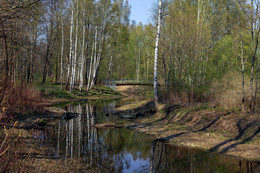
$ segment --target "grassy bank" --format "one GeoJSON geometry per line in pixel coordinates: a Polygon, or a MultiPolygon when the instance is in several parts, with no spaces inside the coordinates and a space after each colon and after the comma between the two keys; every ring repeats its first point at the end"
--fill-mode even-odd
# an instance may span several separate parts
{"type": "MultiPolygon", "coordinates": [[[[203,149],[208,151],[221,153],[247,159],[260,161],[260,115],[256,114],[252,115],[248,114],[244,114],[235,109],[216,108],[205,105],[195,105],[191,106],[177,105],[161,105],[159,109],[155,114],[128,120],[133,123],[126,122],[124,126],[127,128],[153,136],[155,140],[171,144],[184,146],[203,149]]],[[[119,109],[128,112],[132,109],[128,104],[124,107],[119,109]]],[[[137,103],[133,103],[134,107],[141,106],[145,106],[144,102],[137,103]]],[[[121,127],[121,123],[117,123],[121,127]]]]}
{"type": "Polygon", "coordinates": [[[95,86],[93,89],[87,90],[84,87],[81,92],[79,89],[73,89],[71,93],[68,91],[64,89],[61,89],[59,84],[54,84],[50,85],[35,85],[35,86],[49,103],[55,103],[73,101],[77,100],[90,99],[110,99],[119,98],[123,96],[118,92],[110,88],[103,86],[95,86]]]}

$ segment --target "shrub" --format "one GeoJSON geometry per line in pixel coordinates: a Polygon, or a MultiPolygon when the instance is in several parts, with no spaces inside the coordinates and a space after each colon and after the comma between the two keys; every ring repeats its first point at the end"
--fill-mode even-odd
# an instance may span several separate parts
{"type": "MultiPolygon", "coordinates": [[[[2,102],[0,103],[0,107],[4,107],[7,111],[7,113],[12,113],[16,112],[18,113],[27,111],[25,112],[35,111],[35,110],[40,108],[40,104],[42,103],[42,98],[40,92],[35,88],[31,86],[16,84],[8,80],[7,85],[6,90],[5,90],[2,102]]],[[[0,90],[0,98],[2,97],[3,91],[4,90],[0,90]]],[[[0,83],[1,88],[3,88],[4,83],[0,83]]]]}

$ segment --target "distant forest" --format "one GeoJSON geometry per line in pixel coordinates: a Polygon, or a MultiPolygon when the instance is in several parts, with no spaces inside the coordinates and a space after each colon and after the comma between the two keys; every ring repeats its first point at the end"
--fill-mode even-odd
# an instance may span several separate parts
{"type": "MultiPolygon", "coordinates": [[[[0,98],[0,103],[2,103],[9,85],[25,86],[33,84],[60,83],[62,88],[70,91],[74,88],[89,90],[106,79],[130,79],[150,81],[154,79],[154,68],[155,44],[158,22],[158,2],[150,10],[153,14],[149,24],[136,23],[135,21],[130,21],[131,7],[127,0],[0,0],[0,73],[1,77],[0,98]]],[[[260,12],[259,14],[260,0],[163,0],[160,15],[161,20],[158,56],[158,68],[159,100],[166,100],[177,103],[182,102],[210,102],[213,106],[234,107],[242,110],[255,111],[259,107],[259,56],[260,12]]]]}

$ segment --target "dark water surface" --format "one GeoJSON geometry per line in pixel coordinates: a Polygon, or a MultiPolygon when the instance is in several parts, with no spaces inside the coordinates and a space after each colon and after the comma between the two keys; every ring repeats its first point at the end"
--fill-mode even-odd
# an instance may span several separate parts
{"type": "Polygon", "coordinates": [[[222,173],[245,172],[260,172],[260,165],[259,163],[242,160],[224,155],[197,150],[183,147],[171,146],[157,142],[153,142],[151,137],[136,132],[125,129],[98,129],[91,127],[95,124],[99,123],[121,121],[116,117],[107,117],[106,113],[113,111],[118,104],[114,102],[106,103],[104,102],[100,103],[85,103],[68,105],[64,108],[69,112],[75,112],[80,115],[70,120],[62,120],[53,128],[43,130],[41,137],[43,141],[51,141],[55,149],[56,156],[63,160],[65,165],[69,159],[84,164],[89,164],[96,168],[102,172],[160,172],[193,173],[222,173]]]}

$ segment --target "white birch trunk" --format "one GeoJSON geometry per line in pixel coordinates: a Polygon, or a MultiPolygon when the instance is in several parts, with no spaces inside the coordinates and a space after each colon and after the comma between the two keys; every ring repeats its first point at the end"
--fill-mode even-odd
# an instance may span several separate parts
{"type": "Polygon", "coordinates": [[[94,56],[96,56],[96,52],[97,40],[97,26],[94,28],[96,28],[95,31],[95,37],[93,47],[92,46],[91,60],[89,68],[88,84],[87,90],[90,89],[91,85],[92,77],[91,79],[92,74],[93,62],[94,56]]]}
{"type": "Polygon", "coordinates": [[[107,80],[110,80],[112,68],[113,57],[114,53],[114,46],[112,43],[111,50],[112,48],[111,56],[109,62],[109,66],[108,71],[107,80]]]}
{"type": "Polygon", "coordinates": [[[113,56],[113,52],[112,50],[112,55],[111,55],[109,63],[109,67],[108,72],[107,79],[110,80],[111,73],[112,67],[113,56]]]}
{"type": "MultiPolygon", "coordinates": [[[[85,58],[84,49],[85,51],[85,10],[83,7],[83,23],[82,21],[83,25],[83,31],[82,46],[82,50],[81,55],[82,53],[80,68],[80,81],[79,90],[81,91],[83,87],[83,81],[84,83],[83,78],[84,77],[83,74],[84,70],[85,58]]],[[[85,0],[84,0],[84,4],[85,4],[85,0]]]]}
{"type": "MultiPolygon", "coordinates": [[[[74,86],[76,74],[76,69],[77,53],[77,41],[78,33],[77,35],[78,31],[78,16],[77,14],[76,20],[75,36],[74,49],[74,57],[72,63],[72,72],[71,76],[70,89],[70,93],[71,93],[74,86]]],[[[78,1],[77,3],[77,12],[78,14],[78,1]]]]}
{"type": "Polygon", "coordinates": [[[154,67],[154,97],[155,103],[158,103],[158,83],[157,74],[158,58],[158,51],[159,43],[160,31],[161,19],[162,15],[161,12],[162,0],[159,0],[159,3],[158,18],[157,35],[156,37],[155,50],[154,67]]]}
{"type": "Polygon", "coordinates": [[[101,42],[99,48],[98,55],[97,53],[96,61],[94,65],[93,76],[91,86],[91,88],[93,88],[95,84],[95,82],[97,75],[98,70],[100,63],[102,51],[102,48],[104,39],[104,35],[102,34],[101,42]]]}
{"type": "Polygon", "coordinates": [[[197,15],[197,25],[199,25],[200,17],[202,5],[201,0],[198,0],[198,8],[197,12],[198,10],[197,15]]]}
{"type": "Polygon", "coordinates": [[[93,65],[93,74],[91,82],[91,88],[93,88],[95,84],[95,82],[97,75],[98,70],[100,63],[102,52],[103,45],[105,34],[104,35],[104,30],[106,23],[105,24],[106,17],[107,15],[105,11],[103,9],[104,14],[105,12],[104,16],[101,30],[101,39],[99,45],[99,49],[96,55],[95,63],[93,65]]]}
{"type": "Polygon", "coordinates": [[[71,68],[72,57],[73,47],[73,43],[72,39],[73,33],[74,17],[74,12],[72,8],[71,11],[71,20],[70,35],[70,50],[68,62],[67,73],[67,86],[69,83],[71,68]]]}

